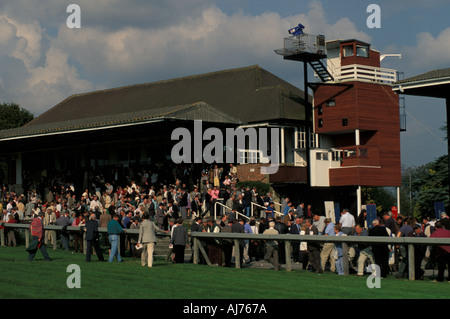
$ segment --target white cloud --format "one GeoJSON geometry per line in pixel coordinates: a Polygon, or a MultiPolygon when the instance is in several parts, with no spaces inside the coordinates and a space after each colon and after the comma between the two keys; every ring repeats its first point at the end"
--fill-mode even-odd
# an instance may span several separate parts
{"type": "Polygon", "coordinates": [[[106,0],[93,1],[81,0],[77,2],[82,10],[81,29],[68,29],[66,25],[65,1],[45,0],[32,12],[25,14],[18,9],[30,0],[5,1],[0,6],[6,12],[4,18],[0,20],[0,43],[5,49],[0,54],[0,60],[13,59],[22,66],[21,87],[11,88],[8,78],[2,77],[0,83],[0,93],[37,114],[53,106],[70,95],[96,89],[139,83],[236,67],[258,64],[278,74],[278,69],[288,77],[298,77],[297,71],[292,71],[292,64],[285,62],[273,52],[281,46],[289,28],[301,22],[307,27],[308,33],[325,34],[328,39],[355,37],[365,41],[371,40],[367,34],[358,30],[347,17],[334,22],[328,22],[320,1],[312,1],[306,13],[283,18],[278,13],[268,12],[258,15],[251,15],[241,12],[226,14],[216,6],[205,0],[194,0],[195,7],[173,0],[161,3],[157,2],[106,0]],[[158,23],[162,18],[165,22],[158,23]]]}
{"type": "Polygon", "coordinates": [[[406,47],[403,51],[414,69],[432,69],[449,67],[450,61],[450,55],[447,53],[450,52],[450,28],[446,28],[436,37],[427,32],[422,32],[417,35],[417,44],[413,47],[406,47]]]}
{"type": "Polygon", "coordinates": [[[46,45],[44,40],[47,36],[39,25],[35,23],[29,24],[22,24],[11,18],[3,16],[0,19],[0,44],[4,49],[0,54],[0,63],[3,67],[2,77],[0,81],[0,93],[3,101],[19,103],[23,107],[37,114],[42,112],[65,98],[75,90],[89,90],[95,87],[86,80],[80,79],[76,68],[68,63],[68,54],[51,46],[42,53],[42,46],[46,45]]]}

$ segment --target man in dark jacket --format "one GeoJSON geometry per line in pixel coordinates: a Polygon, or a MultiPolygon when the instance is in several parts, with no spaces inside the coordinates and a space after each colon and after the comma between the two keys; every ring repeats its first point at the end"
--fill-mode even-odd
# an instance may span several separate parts
{"type": "MultiPolygon", "coordinates": [[[[373,244],[372,247],[372,251],[376,264],[380,267],[381,277],[386,278],[389,272],[389,254],[390,250],[387,244],[373,244]]],[[[380,236],[389,237],[386,227],[379,224],[379,220],[375,219],[372,223],[374,227],[369,230],[369,236],[380,236]]]]}
{"type": "MultiPolygon", "coordinates": [[[[224,252],[224,263],[225,267],[231,267],[231,263],[233,246],[233,240],[229,239],[226,239],[222,241],[222,249],[224,252]]],[[[232,233],[232,230],[233,220],[228,219],[227,224],[222,228],[222,232],[225,233],[232,233]]]]}
{"type": "MultiPolygon", "coordinates": [[[[320,244],[317,242],[307,242],[307,244],[308,258],[316,273],[323,273],[323,270],[321,269],[320,260],[320,244]]],[[[307,218],[305,221],[307,229],[306,230],[306,235],[318,235],[319,233],[317,227],[313,225],[313,222],[311,218],[307,218]]]]}
{"type": "MultiPolygon", "coordinates": [[[[232,233],[245,233],[244,230],[244,226],[240,222],[241,219],[237,220],[234,220],[232,226],[232,233]]],[[[239,240],[239,252],[238,252],[235,251],[235,256],[239,253],[239,258],[241,266],[242,265],[244,258],[243,254],[244,246],[244,240],[239,240]]]]}
{"type": "MultiPolygon", "coordinates": [[[[278,234],[287,234],[289,231],[288,227],[283,223],[280,216],[276,216],[275,222],[274,229],[278,231],[278,234]]],[[[282,265],[283,264],[285,263],[286,257],[284,246],[285,245],[283,241],[279,241],[281,242],[278,242],[278,253],[279,261],[282,265]]]]}
{"type": "Polygon", "coordinates": [[[173,246],[173,252],[175,256],[174,261],[176,263],[184,263],[184,259],[185,247],[190,244],[189,243],[188,234],[186,227],[183,226],[183,219],[179,218],[178,220],[177,218],[177,226],[173,228],[173,230],[170,242],[173,246]]]}
{"type": "Polygon", "coordinates": [[[248,186],[244,192],[242,199],[242,203],[244,207],[244,212],[248,218],[249,217],[250,217],[251,206],[252,198],[252,193],[249,186],[248,186]]]}
{"type": "Polygon", "coordinates": [[[101,250],[99,245],[99,241],[98,222],[96,219],[96,215],[93,212],[90,216],[89,220],[86,222],[85,227],[86,233],[86,237],[85,237],[87,245],[86,246],[86,262],[90,262],[91,260],[92,248],[94,248],[96,254],[99,260],[100,261],[104,261],[104,258],[101,250]]]}
{"type": "Polygon", "coordinates": [[[60,232],[61,243],[66,251],[69,251],[69,244],[70,234],[67,230],[67,227],[71,225],[70,221],[69,212],[70,211],[66,210],[65,213],[58,218],[55,223],[57,226],[61,226],[62,228],[60,232]]]}

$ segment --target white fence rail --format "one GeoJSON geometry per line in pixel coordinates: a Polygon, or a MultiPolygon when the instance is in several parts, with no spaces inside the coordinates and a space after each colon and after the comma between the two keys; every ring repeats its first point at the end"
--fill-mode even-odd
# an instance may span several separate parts
{"type": "Polygon", "coordinates": [[[350,65],[338,67],[333,70],[333,77],[336,82],[342,82],[347,81],[360,80],[372,82],[381,83],[391,84],[397,81],[397,71],[393,69],[389,69],[362,65],[354,64],[350,65]]]}

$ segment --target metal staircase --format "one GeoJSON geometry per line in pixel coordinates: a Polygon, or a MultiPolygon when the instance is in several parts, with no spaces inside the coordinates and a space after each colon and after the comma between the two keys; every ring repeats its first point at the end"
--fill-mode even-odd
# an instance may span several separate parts
{"type": "Polygon", "coordinates": [[[324,65],[321,60],[312,60],[314,61],[309,61],[309,63],[317,75],[321,80],[323,82],[327,82],[334,81],[334,79],[333,77],[324,65]]]}

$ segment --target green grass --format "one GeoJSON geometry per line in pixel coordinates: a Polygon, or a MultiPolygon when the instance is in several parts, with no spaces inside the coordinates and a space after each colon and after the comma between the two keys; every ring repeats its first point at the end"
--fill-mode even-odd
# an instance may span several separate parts
{"type": "Polygon", "coordinates": [[[271,269],[209,267],[204,265],[184,264],[173,264],[157,258],[153,268],[142,267],[137,259],[127,258],[121,263],[98,262],[94,255],[91,263],[85,263],[85,255],[68,253],[61,250],[48,250],[50,256],[53,260],[49,262],[44,261],[39,251],[33,262],[28,262],[24,246],[14,247],[0,247],[0,267],[2,274],[0,281],[0,299],[7,299],[130,299],[278,299],[393,299],[448,299],[450,292],[450,282],[436,283],[427,278],[422,281],[401,280],[390,277],[381,280],[381,289],[369,289],[366,284],[367,277],[341,276],[327,272],[321,275],[299,270],[288,272],[282,270],[277,272],[271,269]],[[81,275],[81,289],[67,288],[66,280],[72,273],[66,270],[70,264],[80,265],[81,275]]]}

